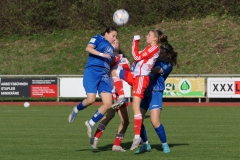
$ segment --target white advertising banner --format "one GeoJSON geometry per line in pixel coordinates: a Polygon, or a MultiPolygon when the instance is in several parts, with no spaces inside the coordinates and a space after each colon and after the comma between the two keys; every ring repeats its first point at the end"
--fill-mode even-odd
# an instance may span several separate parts
{"type": "MultiPolygon", "coordinates": [[[[84,97],[82,98],[86,97],[86,93],[84,88],[83,85],[83,78],[60,78],[60,84],[59,91],[60,89],[59,97],[70,97],[72,98],[77,97],[75,98],[84,97]]],[[[125,93],[125,97],[131,97],[131,86],[129,85],[125,82],[123,82],[124,91],[125,93]]],[[[99,97],[98,93],[97,96],[98,97],[99,97]]]]}
{"type": "Polygon", "coordinates": [[[207,97],[210,98],[240,98],[240,78],[208,78],[207,81],[207,97]]]}

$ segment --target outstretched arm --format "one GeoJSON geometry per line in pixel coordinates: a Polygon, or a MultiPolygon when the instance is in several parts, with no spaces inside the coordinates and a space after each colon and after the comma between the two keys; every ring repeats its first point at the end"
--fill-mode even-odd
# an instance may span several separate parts
{"type": "Polygon", "coordinates": [[[139,35],[135,35],[133,40],[132,47],[132,54],[135,61],[136,59],[136,61],[140,60],[139,57],[141,55],[141,51],[139,51],[138,47],[140,40],[140,36],[139,35]]]}
{"type": "Polygon", "coordinates": [[[143,51],[139,51],[138,47],[140,40],[140,36],[138,35],[136,36],[134,36],[132,47],[132,54],[135,61],[139,61],[143,59],[148,59],[152,57],[152,56],[160,51],[158,46],[157,45],[151,46],[150,45],[146,47],[143,51]]]}

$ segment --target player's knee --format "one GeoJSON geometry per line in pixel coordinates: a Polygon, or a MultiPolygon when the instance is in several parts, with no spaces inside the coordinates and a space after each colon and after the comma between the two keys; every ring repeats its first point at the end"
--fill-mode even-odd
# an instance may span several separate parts
{"type": "Polygon", "coordinates": [[[116,74],[117,69],[113,69],[111,72],[111,76],[113,77],[117,76],[118,78],[117,72],[116,74]]]}
{"type": "Polygon", "coordinates": [[[123,126],[128,126],[130,123],[129,118],[124,118],[121,122],[123,126]]]}
{"type": "Polygon", "coordinates": [[[152,124],[154,128],[155,128],[159,127],[161,123],[159,122],[161,121],[153,120],[152,119],[152,124]]]}
{"type": "Polygon", "coordinates": [[[96,99],[93,97],[87,97],[87,103],[90,105],[94,103],[96,99]]]}
{"type": "Polygon", "coordinates": [[[103,105],[106,109],[110,109],[112,105],[112,102],[104,102],[103,105]]]}

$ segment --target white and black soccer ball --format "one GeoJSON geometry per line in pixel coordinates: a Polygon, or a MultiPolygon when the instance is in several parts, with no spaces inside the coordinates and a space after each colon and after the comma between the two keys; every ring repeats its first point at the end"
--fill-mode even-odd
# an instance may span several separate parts
{"type": "Polygon", "coordinates": [[[127,11],[123,9],[118,9],[120,10],[115,11],[113,15],[113,20],[118,26],[122,26],[128,23],[130,17],[129,16],[128,12],[127,11]]]}

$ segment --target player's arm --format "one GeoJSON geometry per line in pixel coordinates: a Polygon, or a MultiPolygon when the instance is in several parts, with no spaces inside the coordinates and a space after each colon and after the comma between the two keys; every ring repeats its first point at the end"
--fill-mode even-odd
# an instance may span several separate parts
{"type": "Polygon", "coordinates": [[[171,70],[172,72],[173,66],[171,65],[166,65],[166,63],[163,67],[160,65],[156,67],[151,69],[151,73],[154,74],[159,74],[163,75],[166,74],[170,74],[171,70]]]}
{"type": "Polygon", "coordinates": [[[139,61],[139,56],[141,55],[141,51],[139,51],[138,47],[140,40],[140,36],[139,35],[135,35],[133,40],[132,47],[132,54],[135,61],[139,61]]]}
{"type": "Polygon", "coordinates": [[[92,44],[88,44],[85,50],[89,53],[94,55],[106,58],[111,59],[110,55],[105,53],[102,53],[96,50],[94,45],[92,44]]]}
{"type": "Polygon", "coordinates": [[[158,52],[160,51],[158,46],[153,46],[147,47],[142,51],[138,51],[138,47],[135,45],[133,45],[133,57],[135,61],[139,61],[143,59],[148,59],[150,58],[156,54],[160,53],[158,52]]]}
{"type": "Polygon", "coordinates": [[[144,50],[139,57],[139,59],[142,59],[140,60],[144,59],[148,59],[152,57],[157,54],[159,54],[160,50],[158,46],[154,45],[156,46],[152,46],[148,47],[145,49],[144,50]]]}

